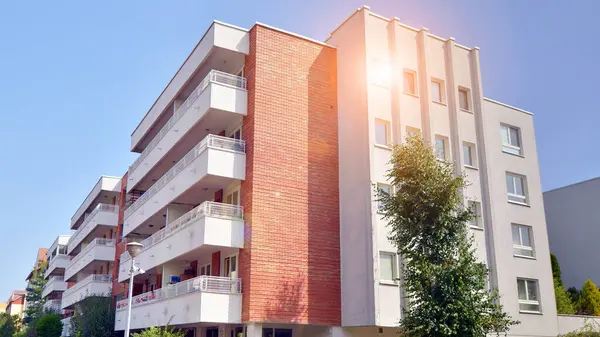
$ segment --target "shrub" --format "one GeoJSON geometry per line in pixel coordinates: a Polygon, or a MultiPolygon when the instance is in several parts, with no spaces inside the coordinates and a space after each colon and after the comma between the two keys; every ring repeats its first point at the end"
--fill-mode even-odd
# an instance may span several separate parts
{"type": "Polygon", "coordinates": [[[554,289],[556,302],[557,314],[575,314],[576,311],[574,307],[570,297],[566,290],[564,289],[563,285],[558,282],[556,278],[554,280],[554,289]]]}
{"type": "Polygon", "coordinates": [[[37,322],[36,327],[36,331],[37,337],[60,337],[62,332],[62,324],[60,316],[53,314],[48,314],[41,317],[37,322]]]}
{"type": "Polygon", "coordinates": [[[168,326],[164,327],[151,327],[145,330],[138,333],[135,333],[131,336],[136,337],[184,337],[185,333],[181,331],[175,330],[168,326]]]}
{"type": "Polygon", "coordinates": [[[582,289],[581,296],[579,303],[579,307],[582,314],[600,316],[600,291],[593,282],[589,279],[587,279],[582,289]]]}

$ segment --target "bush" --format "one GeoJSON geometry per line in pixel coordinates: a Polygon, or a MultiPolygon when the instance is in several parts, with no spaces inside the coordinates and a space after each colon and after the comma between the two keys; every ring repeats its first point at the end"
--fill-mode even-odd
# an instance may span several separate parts
{"type": "Polygon", "coordinates": [[[554,289],[556,302],[557,314],[575,314],[575,309],[569,295],[562,285],[558,282],[556,278],[554,280],[554,289]]]}
{"type": "Polygon", "coordinates": [[[60,337],[62,332],[62,324],[60,316],[53,314],[48,314],[41,317],[37,322],[36,327],[36,331],[37,337],[60,337]]]}
{"type": "Polygon", "coordinates": [[[13,334],[17,331],[15,319],[14,317],[7,313],[0,313],[0,337],[12,337],[13,334]]]}
{"type": "Polygon", "coordinates": [[[587,279],[582,289],[581,296],[579,303],[579,308],[581,313],[587,315],[600,316],[600,291],[593,282],[589,279],[587,279]]]}
{"type": "Polygon", "coordinates": [[[132,337],[184,337],[185,333],[181,331],[174,330],[168,326],[164,327],[151,327],[139,333],[134,333],[132,337]]]}

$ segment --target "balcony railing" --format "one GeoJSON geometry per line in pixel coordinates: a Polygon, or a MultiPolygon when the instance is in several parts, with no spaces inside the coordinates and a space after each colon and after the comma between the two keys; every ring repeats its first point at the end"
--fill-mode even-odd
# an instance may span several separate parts
{"type": "Polygon", "coordinates": [[[149,143],[139,156],[130,167],[130,172],[137,168],[140,164],[177,122],[185,113],[188,109],[208,86],[211,83],[217,83],[230,86],[241,89],[246,89],[246,78],[215,70],[211,70],[208,74],[181,105],[153,139],[149,143]]]}
{"type": "Polygon", "coordinates": [[[55,308],[59,309],[61,305],[61,299],[48,299],[50,300],[46,300],[43,306],[44,309],[55,308]]]}
{"type": "Polygon", "coordinates": [[[76,241],[77,240],[83,240],[88,233],[87,233],[81,238],[78,236],[82,233],[86,226],[97,213],[102,211],[107,212],[118,213],[118,206],[109,204],[99,203],[89,215],[84,219],[82,223],[69,240],[67,246],[76,241]]]}
{"type": "Polygon", "coordinates": [[[80,281],[70,288],[64,291],[63,295],[63,299],[72,294],[91,283],[112,283],[112,275],[108,274],[92,274],[80,281]]]}
{"type": "Polygon", "coordinates": [[[47,285],[54,282],[59,281],[64,281],[64,276],[54,276],[49,278],[47,283],[45,284],[47,285]]]}
{"type": "Polygon", "coordinates": [[[69,255],[63,254],[59,254],[57,255],[56,255],[50,260],[44,276],[47,277],[56,268],[57,268],[56,264],[60,261],[69,261],[70,259],[69,255]]]}
{"type": "MultiPolygon", "coordinates": [[[[142,241],[141,244],[143,245],[142,252],[150,248],[166,238],[176,233],[194,221],[202,217],[212,217],[239,220],[243,220],[243,207],[229,204],[206,201],[169,224],[164,228],[142,241]]],[[[126,251],[120,256],[120,264],[130,259],[130,254],[126,251]]]]}
{"type": "Polygon", "coordinates": [[[245,142],[241,140],[209,134],[170,169],[130,206],[124,213],[125,218],[126,218],[139,208],[149,199],[153,196],[163,187],[182,171],[208,148],[211,148],[241,153],[245,153],[245,142]]]}
{"type": "MultiPolygon", "coordinates": [[[[152,303],[182,295],[198,292],[205,292],[227,294],[239,294],[242,290],[242,284],[241,279],[235,278],[208,276],[201,276],[174,284],[168,285],[160,289],[138,295],[132,298],[132,307],[136,307],[142,305],[152,303]]],[[[128,305],[128,298],[117,302],[116,307],[117,311],[125,310],[128,305]]]]}
{"type": "Polygon", "coordinates": [[[84,249],[79,252],[75,258],[73,258],[67,267],[64,274],[68,274],[67,271],[69,269],[76,265],[83,257],[95,247],[100,246],[115,246],[116,241],[114,239],[96,238],[90,242],[84,249]]]}

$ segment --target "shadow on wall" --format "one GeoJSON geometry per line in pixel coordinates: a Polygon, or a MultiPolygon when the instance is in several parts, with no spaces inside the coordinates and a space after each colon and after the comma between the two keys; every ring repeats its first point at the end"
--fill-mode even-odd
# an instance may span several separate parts
{"type": "Polygon", "coordinates": [[[265,312],[266,321],[271,322],[300,323],[306,317],[307,305],[301,301],[306,291],[305,286],[305,279],[299,271],[295,277],[291,277],[278,285],[278,289],[274,289],[274,298],[267,301],[265,312]]]}

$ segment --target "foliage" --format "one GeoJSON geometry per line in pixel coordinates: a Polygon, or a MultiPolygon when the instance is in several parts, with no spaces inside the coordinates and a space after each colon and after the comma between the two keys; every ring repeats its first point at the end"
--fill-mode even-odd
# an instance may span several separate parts
{"type": "Polygon", "coordinates": [[[6,313],[0,313],[0,337],[12,337],[13,335],[17,330],[17,325],[15,321],[15,316],[11,316],[10,314],[6,313]]]}
{"type": "Polygon", "coordinates": [[[556,302],[557,314],[575,314],[576,311],[571,298],[563,286],[561,269],[558,260],[554,254],[550,254],[551,259],[551,263],[553,278],[555,298],[556,302]]]}
{"type": "Polygon", "coordinates": [[[578,303],[579,303],[581,296],[581,291],[579,290],[575,287],[571,287],[567,289],[567,293],[568,293],[572,303],[575,305],[578,303]]]}
{"type": "Polygon", "coordinates": [[[558,281],[561,286],[563,286],[562,279],[562,274],[559,263],[557,258],[554,254],[550,253],[551,261],[551,266],[552,270],[553,278],[558,281]]]}
{"type": "Polygon", "coordinates": [[[561,337],[600,337],[600,325],[596,322],[589,319],[585,320],[584,325],[580,330],[568,333],[564,335],[561,335],[561,337]]]}
{"type": "Polygon", "coordinates": [[[136,337],[185,337],[185,332],[176,330],[168,326],[165,327],[151,327],[139,333],[135,333],[131,336],[136,337]]]}
{"type": "Polygon", "coordinates": [[[498,302],[497,290],[487,290],[488,271],[485,265],[478,261],[472,244],[473,238],[468,236],[467,223],[475,217],[471,209],[464,209],[462,191],[466,185],[465,176],[454,176],[454,163],[438,161],[430,147],[419,135],[408,137],[405,145],[394,145],[391,162],[392,168],[388,173],[388,179],[395,188],[395,193],[388,195],[379,190],[378,197],[383,206],[382,210],[390,228],[389,239],[395,245],[403,259],[402,270],[402,282],[407,295],[404,318],[400,323],[400,327],[408,337],[435,337],[442,336],[483,337],[492,332],[507,332],[513,324],[519,324],[506,313],[498,302]]]}
{"type": "Polygon", "coordinates": [[[73,336],[99,336],[106,337],[115,336],[114,323],[115,313],[111,303],[111,298],[100,296],[90,296],[78,303],[75,308],[75,314],[71,320],[70,335],[73,336]]]}
{"type": "Polygon", "coordinates": [[[600,291],[593,282],[589,279],[587,279],[583,286],[581,293],[581,297],[579,301],[579,309],[582,314],[589,315],[600,316],[600,291]]]}
{"type": "Polygon", "coordinates": [[[44,313],[43,307],[45,300],[42,296],[43,289],[47,281],[43,278],[47,267],[47,260],[37,267],[39,268],[34,268],[28,287],[26,289],[27,293],[26,295],[27,307],[25,311],[25,318],[24,320],[27,326],[27,335],[33,337],[37,336],[35,329],[38,320],[44,313]]]}
{"type": "Polygon", "coordinates": [[[60,337],[62,333],[62,324],[60,316],[56,314],[46,314],[38,319],[36,326],[36,331],[37,337],[60,337]]]}

